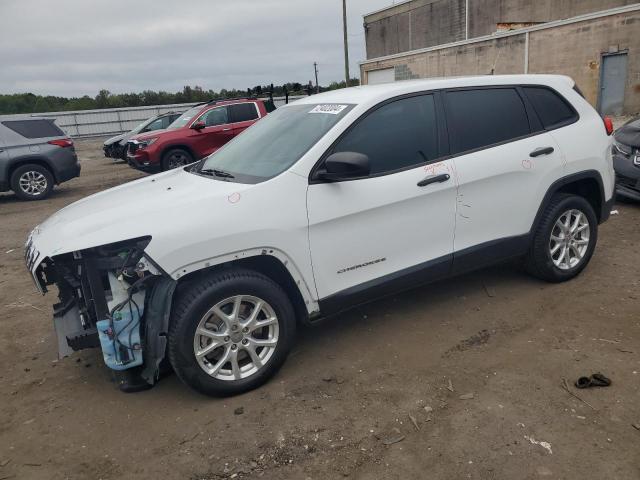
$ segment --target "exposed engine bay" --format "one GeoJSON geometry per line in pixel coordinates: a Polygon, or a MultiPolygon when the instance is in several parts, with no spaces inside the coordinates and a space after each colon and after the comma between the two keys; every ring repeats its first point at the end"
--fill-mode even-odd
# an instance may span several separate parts
{"type": "MultiPolygon", "coordinates": [[[[176,283],[148,258],[144,255],[144,250],[152,238],[144,237],[131,240],[64,254],[44,259],[36,270],[35,279],[41,289],[46,292],[46,287],[55,283],[58,288],[59,303],[55,303],[53,316],[60,358],[78,350],[100,347],[107,366],[116,372],[122,372],[117,377],[122,389],[127,389],[129,385],[152,386],[158,379],[160,364],[164,358],[171,300],[176,283]]],[[[27,247],[27,264],[29,259],[27,247]]]]}

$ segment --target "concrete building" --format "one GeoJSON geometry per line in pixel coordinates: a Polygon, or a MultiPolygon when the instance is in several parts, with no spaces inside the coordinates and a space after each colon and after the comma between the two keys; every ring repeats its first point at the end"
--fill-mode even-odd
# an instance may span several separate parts
{"type": "Polygon", "coordinates": [[[360,64],[362,84],[377,83],[416,78],[479,74],[540,73],[555,73],[568,75],[574,78],[587,99],[603,113],[619,115],[640,112],[640,2],[627,0],[409,0],[364,16],[367,60],[360,64]]]}

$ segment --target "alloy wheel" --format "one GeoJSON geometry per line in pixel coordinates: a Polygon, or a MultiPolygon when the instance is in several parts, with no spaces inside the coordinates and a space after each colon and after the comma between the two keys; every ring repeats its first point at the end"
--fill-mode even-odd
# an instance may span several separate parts
{"type": "Polygon", "coordinates": [[[202,369],[209,375],[217,379],[229,381],[240,380],[255,374],[267,364],[275,352],[279,336],[279,322],[274,310],[267,302],[255,296],[237,295],[220,301],[206,312],[201,319],[195,331],[193,347],[195,358],[202,369]]]}
{"type": "Polygon", "coordinates": [[[188,164],[188,160],[186,156],[181,153],[177,152],[170,155],[168,163],[169,168],[172,169],[187,165],[188,164]]]}
{"type": "Polygon", "coordinates": [[[47,178],[41,173],[37,171],[27,171],[22,174],[19,179],[19,187],[25,194],[33,196],[41,195],[42,193],[46,192],[48,186],[47,183],[47,178]]]}
{"type": "Polygon", "coordinates": [[[549,244],[549,252],[552,260],[555,266],[562,270],[569,270],[579,265],[583,259],[588,249],[590,240],[590,228],[588,218],[582,211],[575,209],[571,209],[561,214],[555,223],[551,233],[549,244]]]}

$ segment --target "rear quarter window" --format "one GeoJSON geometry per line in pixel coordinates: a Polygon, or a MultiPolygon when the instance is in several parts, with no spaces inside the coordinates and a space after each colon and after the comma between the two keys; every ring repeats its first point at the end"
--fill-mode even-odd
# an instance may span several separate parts
{"type": "Polygon", "coordinates": [[[65,133],[50,120],[35,119],[33,120],[26,120],[4,121],[1,123],[6,127],[26,138],[32,139],[54,137],[66,136],[65,133]]]}
{"type": "Polygon", "coordinates": [[[574,122],[578,117],[574,109],[570,106],[568,102],[557,93],[548,88],[542,87],[523,87],[523,90],[533,106],[545,129],[550,129],[569,124],[574,122]]]}

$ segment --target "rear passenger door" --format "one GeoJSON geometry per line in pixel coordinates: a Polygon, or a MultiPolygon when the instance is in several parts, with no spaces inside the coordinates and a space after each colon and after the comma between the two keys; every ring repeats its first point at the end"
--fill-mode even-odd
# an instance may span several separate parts
{"type": "Polygon", "coordinates": [[[452,154],[454,159],[458,185],[457,210],[454,247],[454,269],[465,269],[465,259],[470,259],[472,266],[479,266],[478,262],[490,263],[498,257],[507,257],[526,247],[527,239],[524,235],[528,233],[547,189],[556,180],[564,175],[564,159],[553,137],[545,131],[520,87],[492,87],[450,90],[443,93],[452,154]],[[491,251],[477,247],[494,247],[491,251]]]}
{"type": "Polygon", "coordinates": [[[258,109],[256,104],[252,102],[247,103],[233,104],[228,107],[229,109],[230,118],[234,131],[234,135],[237,135],[253,124],[259,117],[258,109]]]}

